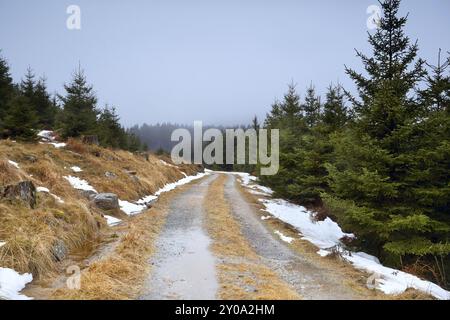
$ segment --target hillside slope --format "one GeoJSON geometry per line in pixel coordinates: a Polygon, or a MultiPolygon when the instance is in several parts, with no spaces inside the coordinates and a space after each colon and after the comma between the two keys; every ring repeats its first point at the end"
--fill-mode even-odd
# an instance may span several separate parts
{"type": "Polygon", "coordinates": [[[35,281],[61,272],[61,262],[72,252],[87,252],[98,243],[102,243],[108,235],[109,224],[128,220],[130,215],[136,212],[135,207],[143,211],[146,207],[143,203],[136,205],[137,200],[153,194],[165,185],[179,180],[188,175],[196,174],[200,168],[193,166],[178,167],[171,165],[169,159],[163,159],[151,154],[138,153],[134,154],[126,151],[104,149],[95,145],[87,145],[75,140],[70,140],[65,144],[52,144],[48,141],[32,144],[25,144],[9,140],[0,140],[0,267],[3,271],[11,269],[19,273],[30,273],[35,281]],[[96,194],[113,193],[118,197],[106,205],[97,201],[96,194]],[[32,190],[21,189],[25,185],[32,190]]]}

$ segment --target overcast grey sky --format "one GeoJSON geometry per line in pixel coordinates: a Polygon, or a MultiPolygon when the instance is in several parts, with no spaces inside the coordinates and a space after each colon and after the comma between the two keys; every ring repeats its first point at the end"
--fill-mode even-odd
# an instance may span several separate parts
{"type": "MultiPolygon", "coordinates": [[[[369,5],[378,3],[374,0],[323,0],[319,1],[289,0],[204,0],[70,0],[0,0],[0,47],[2,54],[9,62],[14,79],[19,82],[30,65],[38,75],[46,75],[50,92],[63,92],[63,83],[69,81],[72,73],[80,61],[99,98],[99,105],[109,104],[117,107],[124,125],[163,122],[191,123],[196,119],[211,124],[229,124],[249,122],[255,113],[262,119],[276,97],[281,98],[292,78],[301,92],[312,81],[321,93],[332,82],[341,81],[348,89],[352,86],[344,72],[344,64],[361,69],[361,64],[355,57],[354,48],[368,52],[366,22],[369,16],[366,11],[369,5]],[[67,7],[74,4],[81,8],[81,30],[66,29],[67,7]]],[[[419,38],[421,57],[435,61],[439,47],[450,52],[450,0],[403,0],[402,12],[410,12],[407,34],[413,39],[419,38]]]]}

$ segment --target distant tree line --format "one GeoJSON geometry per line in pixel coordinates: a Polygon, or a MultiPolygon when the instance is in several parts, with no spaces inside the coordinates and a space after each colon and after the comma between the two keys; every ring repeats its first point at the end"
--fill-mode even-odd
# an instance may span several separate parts
{"type": "MultiPolygon", "coordinates": [[[[181,124],[166,122],[163,123],[151,124],[144,123],[143,125],[136,125],[130,128],[130,132],[136,135],[141,141],[147,145],[150,150],[168,153],[170,153],[172,149],[179,141],[171,141],[171,136],[174,130],[179,129],[185,129],[189,131],[192,137],[194,137],[194,129],[193,124],[181,124]]],[[[218,129],[224,132],[227,129],[248,128],[248,125],[222,126],[224,125],[214,126],[205,124],[202,126],[203,132],[211,128],[218,129]]]]}
{"type": "Polygon", "coordinates": [[[79,68],[73,75],[72,81],[64,86],[66,93],[62,95],[52,95],[48,93],[45,77],[37,79],[31,68],[28,69],[24,78],[19,84],[13,83],[6,60],[0,56],[0,138],[10,138],[25,141],[34,141],[39,130],[53,130],[58,132],[63,139],[75,138],[87,135],[98,135],[100,145],[105,147],[118,148],[133,151],[146,149],[137,136],[120,125],[120,120],[115,108],[106,106],[102,109],[97,108],[97,99],[92,86],[88,84],[83,71],[79,68]]]}
{"type": "Polygon", "coordinates": [[[166,123],[149,124],[145,123],[140,126],[136,125],[130,128],[130,132],[136,135],[141,141],[147,145],[150,150],[161,153],[170,153],[172,149],[178,142],[171,142],[171,135],[173,131],[179,128],[184,128],[188,130],[193,137],[193,125],[179,124],[164,122],[166,123]]]}
{"type": "Polygon", "coordinates": [[[364,65],[364,74],[346,67],[347,73],[357,86],[359,98],[354,97],[339,85],[329,86],[324,101],[317,96],[313,86],[307,88],[303,102],[292,84],[282,102],[275,102],[263,126],[270,129],[280,129],[280,171],[276,176],[261,177],[262,182],[274,189],[277,195],[305,205],[326,208],[345,230],[354,233],[357,237],[349,245],[376,255],[386,264],[405,269],[436,280],[443,286],[449,287],[450,264],[450,91],[449,58],[444,59],[440,51],[436,66],[418,58],[418,44],[404,35],[404,27],[408,18],[398,16],[399,0],[382,1],[383,13],[379,29],[368,37],[373,50],[371,57],[357,52],[364,65]]]}

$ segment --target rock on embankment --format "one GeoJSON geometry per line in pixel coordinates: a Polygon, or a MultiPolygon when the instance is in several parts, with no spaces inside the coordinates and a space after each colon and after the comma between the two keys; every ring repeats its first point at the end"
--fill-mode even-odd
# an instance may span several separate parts
{"type": "Polygon", "coordinates": [[[4,186],[0,186],[0,200],[6,199],[7,200],[18,200],[26,203],[30,208],[34,208],[36,205],[36,188],[31,181],[22,181],[18,183],[4,186]]]}
{"type": "Polygon", "coordinates": [[[113,193],[99,193],[93,197],[93,203],[99,208],[103,210],[111,210],[118,209],[120,208],[119,204],[119,200],[117,195],[113,193]]]}

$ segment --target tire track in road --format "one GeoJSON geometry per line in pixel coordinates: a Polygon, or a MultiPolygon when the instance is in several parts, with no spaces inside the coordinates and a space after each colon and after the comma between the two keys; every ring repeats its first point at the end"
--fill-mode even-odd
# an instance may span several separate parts
{"type": "Polygon", "coordinates": [[[225,189],[225,194],[227,199],[231,206],[234,217],[239,222],[242,232],[251,246],[269,268],[273,270],[285,281],[294,287],[299,294],[305,299],[320,300],[336,300],[356,299],[361,298],[350,288],[343,284],[344,278],[325,269],[321,266],[293,251],[272,232],[268,230],[256,213],[254,208],[243,196],[236,186],[236,176],[229,174],[225,189]]]}

